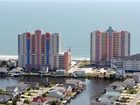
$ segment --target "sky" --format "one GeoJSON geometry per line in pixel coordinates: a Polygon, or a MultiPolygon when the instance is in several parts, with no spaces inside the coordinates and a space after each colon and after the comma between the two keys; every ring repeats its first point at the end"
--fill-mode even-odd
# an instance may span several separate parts
{"type": "Polygon", "coordinates": [[[27,1],[25,2],[34,1],[39,1],[37,2],[46,1],[44,2],[51,1],[56,2],[60,1],[67,2],[72,2],[70,1],[74,2],[78,1],[79,2],[83,1],[88,2],[88,1],[93,2],[129,2],[140,1],[140,0],[0,0],[1,1],[20,1],[18,2],[23,1],[27,1]]]}
{"type": "Polygon", "coordinates": [[[119,31],[123,29],[128,31],[131,33],[131,37],[132,39],[131,44],[132,54],[139,53],[140,51],[140,47],[136,47],[139,41],[140,37],[140,29],[139,31],[140,24],[140,20],[139,22],[140,16],[140,0],[0,0],[0,32],[0,36],[4,37],[0,39],[0,54],[8,54],[4,52],[6,52],[14,54],[17,50],[17,34],[23,32],[28,31],[33,33],[35,29],[40,29],[44,32],[48,31],[51,32],[56,32],[56,31],[61,33],[63,46],[61,47],[65,49],[70,46],[74,55],[78,55],[82,54],[85,55],[89,55],[89,33],[97,29],[103,31],[104,31],[110,26],[112,26],[114,30],[119,31]],[[83,1],[88,3],[82,3],[82,1],[83,1]],[[52,2],[50,3],[43,3],[45,2],[52,2]],[[80,36],[80,40],[77,40],[79,37],[80,36]],[[120,2],[115,4],[114,2],[120,2]],[[22,2],[20,1],[24,2],[26,3],[20,3],[22,2]],[[38,6],[40,8],[35,8],[38,6]],[[72,3],[67,3],[67,2],[71,2],[72,3]],[[130,3],[130,2],[134,2],[135,3],[130,3]],[[40,4],[37,2],[41,2],[40,4]],[[36,1],[36,3],[33,2],[36,1]],[[12,1],[17,1],[15,2],[12,1]],[[57,1],[62,1],[60,2],[57,1]],[[8,42],[7,40],[8,37],[8,42]],[[82,43],[80,44],[77,43],[82,43]]]}

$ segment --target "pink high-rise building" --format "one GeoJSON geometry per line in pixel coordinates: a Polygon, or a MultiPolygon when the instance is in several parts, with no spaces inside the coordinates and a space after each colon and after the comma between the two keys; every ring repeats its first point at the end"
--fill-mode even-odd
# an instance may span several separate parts
{"type": "Polygon", "coordinates": [[[60,37],[59,33],[48,33],[42,34],[40,30],[36,30],[34,34],[28,33],[30,32],[23,33],[18,35],[18,65],[27,69],[28,70],[35,70],[33,69],[39,70],[43,68],[49,68],[50,70],[54,70],[59,69],[59,63],[60,43],[60,37]]]}
{"type": "Polygon", "coordinates": [[[91,31],[90,40],[90,60],[91,64],[100,65],[100,66],[103,65],[110,65],[111,59],[116,57],[123,56],[121,57],[125,56],[129,56],[130,54],[130,33],[126,31],[117,32],[112,29],[112,27],[108,27],[110,28],[106,31],[104,32],[97,31],[99,30],[92,32],[91,31]]]}

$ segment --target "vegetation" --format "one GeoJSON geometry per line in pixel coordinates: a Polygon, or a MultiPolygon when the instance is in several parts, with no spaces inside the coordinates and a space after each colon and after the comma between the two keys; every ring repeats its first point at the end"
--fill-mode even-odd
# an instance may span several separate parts
{"type": "Polygon", "coordinates": [[[78,67],[80,68],[85,67],[86,67],[90,65],[90,62],[89,62],[85,60],[81,62],[80,63],[78,67]]]}
{"type": "Polygon", "coordinates": [[[11,103],[7,103],[4,105],[13,105],[11,103]]]}
{"type": "Polygon", "coordinates": [[[17,105],[17,100],[15,98],[12,102],[12,105],[17,105]]]}
{"type": "Polygon", "coordinates": [[[10,103],[6,103],[4,104],[0,104],[1,105],[13,105],[10,103]]]}
{"type": "Polygon", "coordinates": [[[46,97],[47,96],[45,92],[43,95],[42,93],[42,97],[46,97]]]}
{"type": "Polygon", "coordinates": [[[57,101],[53,101],[52,100],[51,105],[58,105],[58,102],[57,101]]]}
{"type": "Polygon", "coordinates": [[[28,93],[28,96],[32,96],[31,93],[28,93]]]}
{"type": "Polygon", "coordinates": [[[140,102],[138,102],[137,105],[140,105],[140,102]]]}
{"type": "Polygon", "coordinates": [[[23,103],[28,104],[30,104],[30,101],[26,99],[25,99],[23,103]]]}
{"type": "Polygon", "coordinates": [[[126,93],[131,94],[137,94],[137,90],[136,90],[133,88],[128,88],[126,92],[126,93]]]}
{"type": "Polygon", "coordinates": [[[122,97],[121,103],[122,102],[126,102],[127,100],[127,98],[126,97],[122,97]]]}
{"type": "Polygon", "coordinates": [[[50,87],[54,86],[57,82],[55,81],[51,81],[53,82],[49,82],[48,87],[50,87]]]}
{"type": "Polygon", "coordinates": [[[4,92],[4,90],[2,89],[0,89],[0,93],[4,92]]]}
{"type": "Polygon", "coordinates": [[[19,95],[17,96],[12,100],[12,104],[10,105],[17,105],[17,103],[20,99],[20,96],[19,95]]]}
{"type": "Polygon", "coordinates": [[[112,80],[113,80],[117,77],[116,76],[115,74],[110,74],[110,75],[109,79],[112,80]]]}
{"type": "Polygon", "coordinates": [[[26,90],[28,91],[32,90],[31,89],[31,87],[26,90]]]}
{"type": "MultiPolygon", "coordinates": [[[[8,64],[12,61],[10,60],[6,61],[4,60],[0,60],[0,67],[4,67],[9,68],[8,70],[14,69],[16,66],[8,64]]],[[[17,62],[16,61],[16,63],[17,63],[17,62]]]]}

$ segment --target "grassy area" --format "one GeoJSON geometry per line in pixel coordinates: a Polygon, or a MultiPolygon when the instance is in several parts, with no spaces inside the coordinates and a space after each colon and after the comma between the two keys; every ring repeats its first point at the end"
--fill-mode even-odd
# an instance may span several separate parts
{"type": "Polygon", "coordinates": [[[138,91],[132,88],[128,89],[127,89],[126,93],[129,94],[137,94],[138,91]]]}
{"type": "Polygon", "coordinates": [[[7,103],[5,104],[0,104],[1,105],[13,105],[11,103],[7,103]]]}
{"type": "Polygon", "coordinates": [[[90,65],[90,62],[85,60],[86,61],[81,61],[78,67],[80,68],[85,67],[90,65]]]}
{"type": "Polygon", "coordinates": [[[137,105],[140,105],[140,102],[138,102],[137,105]]]}

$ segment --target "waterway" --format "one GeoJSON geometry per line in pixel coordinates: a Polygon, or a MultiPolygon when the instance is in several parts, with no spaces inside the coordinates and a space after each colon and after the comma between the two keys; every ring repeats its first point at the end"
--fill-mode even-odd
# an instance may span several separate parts
{"type": "MultiPolygon", "coordinates": [[[[100,79],[82,79],[81,78],[82,82],[83,80],[86,86],[86,90],[83,91],[83,92],[76,96],[76,98],[71,100],[71,102],[67,105],[90,105],[91,100],[95,99],[97,97],[102,93],[103,89],[109,85],[111,82],[112,84],[112,81],[100,79]]],[[[3,89],[7,87],[8,86],[13,86],[22,81],[23,82],[40,82],[42,84],[46,84],[51,81],[52,82],[60,83],[64,83],[64,81],[68,78],[59,78],[45,77],[39,78],[41,77],[32,77],[12,78],[8,77],[6,78],[0,78],[0,88],[4,88],[3,89]]]]}

